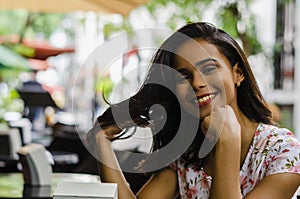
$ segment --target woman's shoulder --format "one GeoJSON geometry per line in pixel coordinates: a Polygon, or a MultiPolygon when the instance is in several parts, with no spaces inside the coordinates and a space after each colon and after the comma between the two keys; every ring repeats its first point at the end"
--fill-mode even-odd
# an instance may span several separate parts
{"type": "Polygon", "coordinates": [[[293,133],[289,129],[267,124],[259,124],[256,132],[254,137],[254,141],[252,150],[252,154],[251,158],[256,165],[257,160],[261,160],[262,166],[265,170],[267,175],[278,173],[289,172],[296,173],[300,173],[300,142],[293,133]]]}
{"type": "Polygon", "coordinates": [[[299,154],[296,156],[299,156],[300,152],[300,143],[296,136],[293,133],[293,132],[286,128],[279,127],[274,125],[264,124],[260,123],[262,124],[259,124],[255,133],[253,141],[253,147],[255,151],[258,149],[268,152],[269,155],[274,154],[271,156],[276,156],[281,154],[285,152],[293,153],[294,155],[299,154]]]}
{"type": "Polygon", "coordinates": [[[287,141],[292,141],[299,142],[298,140],[292,131],[286,128],[273,125],[260,123],[257,128],[255,133],[254,137],[260,140],[261,139],[266,139],[272,141],[278,140],[287,141]]]}

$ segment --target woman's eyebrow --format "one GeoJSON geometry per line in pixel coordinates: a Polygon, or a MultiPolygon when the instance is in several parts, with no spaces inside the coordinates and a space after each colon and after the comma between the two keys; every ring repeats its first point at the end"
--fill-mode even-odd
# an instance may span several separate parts
{"type": "Polygon", "coordinates": [[[203,65],[208,62],[214,62],[218,61],[212,58],[208,58],[203,60],[202,60],[195,63],[196,68],[197,67],[203,65]]]}
{"type": "MultiPolygon", "coordinates": [[[[206,58],[206,59],[199,61],[195,63],[195,67],[198,67],[205,64],[205,63],[212,62],[217,62],[217,60],[212,58],[206,58]]],[[[186,68],[182,68],[178,67],[178,69],[175,69],[179,72],[182,73],[188,71],[186,68]]]]}
{"type": "Polygon", "coordinates": [[[184,68],[180,68],[176,71],[182,74],[184,74],[188,72],[188,70],[184,68]]]}

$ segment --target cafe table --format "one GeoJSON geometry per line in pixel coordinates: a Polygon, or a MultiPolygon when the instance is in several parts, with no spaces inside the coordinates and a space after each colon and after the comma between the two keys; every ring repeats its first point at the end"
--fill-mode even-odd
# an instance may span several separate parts
{"type": "Polygon", "coordinates": [[[0,173],[0,198],[13,198],[18,199],[22,198],[41,199],[53,199],[53,194],[55,190],[57,185],[60,181],[83,182],[99,182],[100,180],[99,176],[95,175],[88,174],[74,173],[52,173],[52,185],[46,186],[32,186],[24,184],[23,175],[20,171],[15,173],[0,173]]]}

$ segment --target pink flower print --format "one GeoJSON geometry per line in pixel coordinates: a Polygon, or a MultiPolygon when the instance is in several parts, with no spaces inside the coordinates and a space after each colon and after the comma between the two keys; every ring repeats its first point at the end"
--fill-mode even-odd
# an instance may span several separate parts
{"type": "Polygon", "coordinates": [[[200,182],[200,184],[201,188],[205,189],[209,189],[209,185],[206,178],[203,178],[200,182]]]}
{"type": "Polygon", "coordinates": [[[259,135],[260,133],[259,129],[258,131],[256,131],[254,135],[255,137],[259,135]]]}
{"type": "Polygon", "coordinates": [[[194,165],[193,167],[192,165],[192,170],[195,171],[199,170],[198,169],[196,165],[194,165]]]}
{"type": "Polygon", "coordinates": [[[174,162],[170,164],[169,167],[170,169],[171,167],[171,169],[176,171],[177,167],[176,169],[176,163],[174,162]]]}
{"type": "Polygon", "coordinates": [[[265,139],[263,139],[258,143],[261,144],[257,147],[261,150],[259,151],[262,151],[266,148],[267,142],[269,140],[265,139]]]}
{"type": "Polygon", "coordinates": [[[295,166],[289,168],[290,173],[291,172],[300,173],[300,162],[297,162],[295,165],[295,166]]]}
{"type": "Polygon", "coordinates": [[[290,136],[294,136],[294,134],[293,133],[289,131],[289,132],[286,133],[286,135],[290,136]]]}
{"type": "Polygon", "coordinates": [[[177,172],[179,176],[183,178],[185,175],[185,174],[180,167],[179,169],[178,167],[178,172],[177,172]]]}
{"type": "Polygon", "coordinates": [[[247,176],[245,176],[241,181],[241,190],[243,190],[247,188],[248,187],[247,182],[247,176]]]}
{"type": "Polygon", "coordinates": [[[275,161],[277,159],[276,156],[272,155],[269,156],[271,162],[275,161]]]}
{"type": "Polygon", "coordinates": [[[299,148],[300,146],[300,144],[298,142],[292,141],[294,142],[290,142],[289,145],[290,146],[293,148],[295,147],[299,148]]]}
{"type": "Polygon", "coordinates": [[[251,178],[248,180],[251,185],[255,185],[253,184],[255,183],[251,178]]]}
{"type": "Polygon", "coordinates": [[[288,149],[285,149],[281,152],[284,153],[291,151],[288,149]]]}
{"type": "Polygon", "coordinates": [[[265,160],[264,162],[263,160],[263,168],[267,169],[266,168],[268,167],[269,163],[269,162],[265,160]]]}
{"type": "Polygon", "coordinates": [[[257,143],[255,147],[255,151],[253,152],[257,153],[260,152],[264,150],[267,143],[267,139],[260,139],[258,143],[257,143]]]}
{"type": "Polygon", "coordinates": [[[190,187],[189,188],[187,192],[187,197],[190,199],[192,199],[194,195],[195,197],[198,193],[198,190],[196,186],[192,186],[190,187]]]}

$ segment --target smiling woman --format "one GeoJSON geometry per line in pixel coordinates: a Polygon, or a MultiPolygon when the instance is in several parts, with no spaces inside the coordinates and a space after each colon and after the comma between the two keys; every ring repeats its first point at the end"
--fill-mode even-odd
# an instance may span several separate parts
{"type": "MultiPolygon", "coordinates": [[[[196,44],[194,40],[190,40],[181,45],[176,52],[178,54],[175,58],[175,69],[180,72],[185,71],[187,83],[188,83],[194,88],[193,91],[198,99],[193,99],[198,105],[200,109],[200,118],[203,118],[209,114],[216,106],[224,106],[225,104],[229,104],[237,110],[237,101],[232,99],[234,96],[234,81],[239,82],[243,81],[243,76],[238,76],[238,67],[236,64],[233,68],[227,58],[220,52],[216,46],[209,43],[204,40],[199,40],[196,44]],[[235,77],[237,80],[234,79],[234,75],[235,77]]],[[[182,84],[178,84],[177,88],[179,98],[181,94],[180,90],[187,91],[182,84]]],[[[183,94],[186,96],[189,94],[183,94]]],[[[191,113],[191,110],[187,111],[191,113]]]]}
{"type": "Polygon", "coordinates": [[[111,146],[111,142],[132,128],[141,127],[151,127],[153,134],[153,150],[149,155],[136,164],[130,166],[136,168],[135,172],[144,171],[151,165],[153,176],[137,194],[138,198],[143,199],[160,197],[166,199],[178,196],[182,198],[279,198],[296,198],[296,191],[300,183],[300,143],[289,129],[276,127],[271,118],[271,113],[261,94],[244,52],[235,40],[229,34],[208,23],[200,22],[188,24],[180,29],[168,38],[157,51],[152,60],[145,82],[134,96],[117,104],[113,104],[103,113],[88,134],[88,142],[99,160],[99,173],[102,181],[118,183],[119,198],[136,198],[128,186],[111,146]],[[166,164],[155,167],[153,160],[158,157],[166,164]],[[185,151],[181,154],[180,148],[186,144],[186,140],[192,140],[185,151]],[[165,121],[162,128],[157,132],[157,126],[161,126],[161,120],[165,121]],[[169,91],[174,88],[175,96],[170,95],[169,91]],[[158,104],[164,111],[155,110],[158,104]],[[160,86],[152,82],[161,82],[160,86]],[[172,145],[179,138],[180,142],[172,145]],[[128,113],[124,114],[127,109],[128,113]]]}

